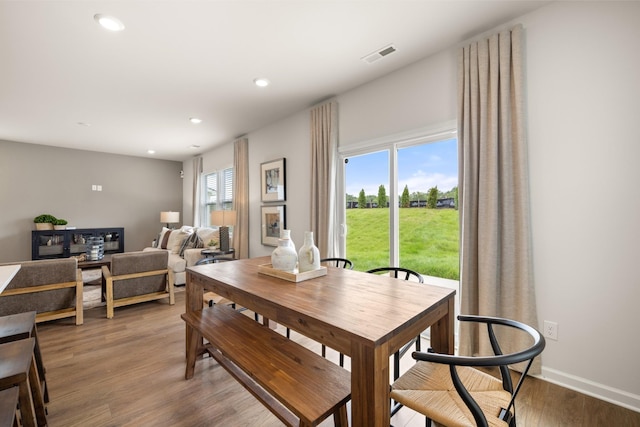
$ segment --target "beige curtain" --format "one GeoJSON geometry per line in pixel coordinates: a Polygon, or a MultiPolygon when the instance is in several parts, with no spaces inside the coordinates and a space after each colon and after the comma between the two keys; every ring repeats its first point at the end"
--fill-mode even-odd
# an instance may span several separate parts
{"type": "Polygon", "coordinates": [[[314,233],[315,244],[319,249],[321,257],[337,256],[339,252],[335,235],[337,220],[336,204],[337,144],[337,102],[331,101],[315,107],[311,111],[311,193],[311,229],[314,233]]]}
{"type": "MultiPolygon", "coordinates": [[[[476,314],[511,318],[538,328],[532,264],[527,157],[523,91],[523,28],[519,26],[462,47],[459,53],[459,124],[461,232],[461,313],[476,314]]],[[[479,333],[462,322],[460,332],[460,354],[487,354],[490,348],[479,333]]],[[[524,347],[528,341],[518,342],[513,336],[503,336],[500,341],[506,342],[505,351],[524,347]]]]}
{"type": "Polygon", "coordinates": [[[192,190],[193,188],[192,197],[192,220],[191,224],[194,226],[199,226],[201,213],[200,209],[201,187],[201,177],[203,170],[203,158],[200,156],[193,158],[193,177],[192,190]]]}
{"type": "Polygon", "coordinates": [[[249,186],[248,157],[248,138],[239,138],[234,143],[234,172],[233,189],[234,209],[236,212],[236,224],[233,230],[233,242],[236,258],[249,258],[249,186]]]}

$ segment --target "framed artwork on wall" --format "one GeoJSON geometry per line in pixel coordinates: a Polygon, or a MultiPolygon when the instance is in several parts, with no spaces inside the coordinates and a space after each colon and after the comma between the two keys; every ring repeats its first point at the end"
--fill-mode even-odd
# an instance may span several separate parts
{"type": "Polygon", "coordinates": [[[285,166],[286,162],[285,157],[267,162],[261,164],[261,200],[264,202],[286,201],[286,187],[285,166]]]}
{"type": "Polygon", "coordinates": [[[285,211],[286,207],[285,205],[277,205],[273,206],[261,206],[261,221],[262,237],[261,241],[263,245],[272,246],[277,246],[280,235],[280,231],[286,227],[285,211]]]}

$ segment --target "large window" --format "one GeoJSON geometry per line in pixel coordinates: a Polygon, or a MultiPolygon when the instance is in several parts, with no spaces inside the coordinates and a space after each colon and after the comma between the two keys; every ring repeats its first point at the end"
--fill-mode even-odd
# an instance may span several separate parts
{"type": "Polygon", "coordinates": [[[211,226],[210,220],[211,212],[217,210],[231,210],[233,207],[233,169],[229,168],[222,170],[213,172],[203,176],[203,204],[202,209],[203,213],[202,222],[204,226],[211,226]]]}
{"type": "Polygon", "coordinates": [[[344,161],[345,219],[347,233],[344,240],[345,256],[354,262],[355,269],[362,271],[377,267],[392,265],[408,268],[424,275],[459,280],[459,226],[457,204],[458,172],[457,139],[452,129],[408,139],[397,138],[362,146],[355,150],[341,152],[344,161]]]}

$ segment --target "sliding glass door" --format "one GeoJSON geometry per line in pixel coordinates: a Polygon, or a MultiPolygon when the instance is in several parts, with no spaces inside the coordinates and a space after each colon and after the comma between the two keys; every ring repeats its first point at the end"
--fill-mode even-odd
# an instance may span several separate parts
{"type": "Polygon", "coordinates": [[[370,151],[362,148],[358,151],[343,153],[344,173],[346,238],[345,256],[352,260],[356,270],[364,271],[374,267],[389,266],[400,266],[414,270],[424,275],[459,280],[458,238],[459,230],[457,203],[458,169],[457,140],[451,131],[436,135],[414,138],[410,141],[390,141],[384,149],[379,144],[370,151]]]}

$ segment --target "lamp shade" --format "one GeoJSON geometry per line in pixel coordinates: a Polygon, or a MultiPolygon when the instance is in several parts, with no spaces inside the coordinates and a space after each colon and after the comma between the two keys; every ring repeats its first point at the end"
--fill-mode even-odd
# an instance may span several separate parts
{"type": "Polygon", "coordinates": [[[162,211],[160,217],[160,219],[161,223],[165,223],[167,224],[174,223],[178,223],[180,220],[180,212],[166,211],[162,211]]]}
{"type": "Polygon", "coordinates": [[[234,226],[236,223],[236,211],[230,210],[218,210],[216,211],[212,211],[210,218],[211,225],[224,226],[234,226]]]}

